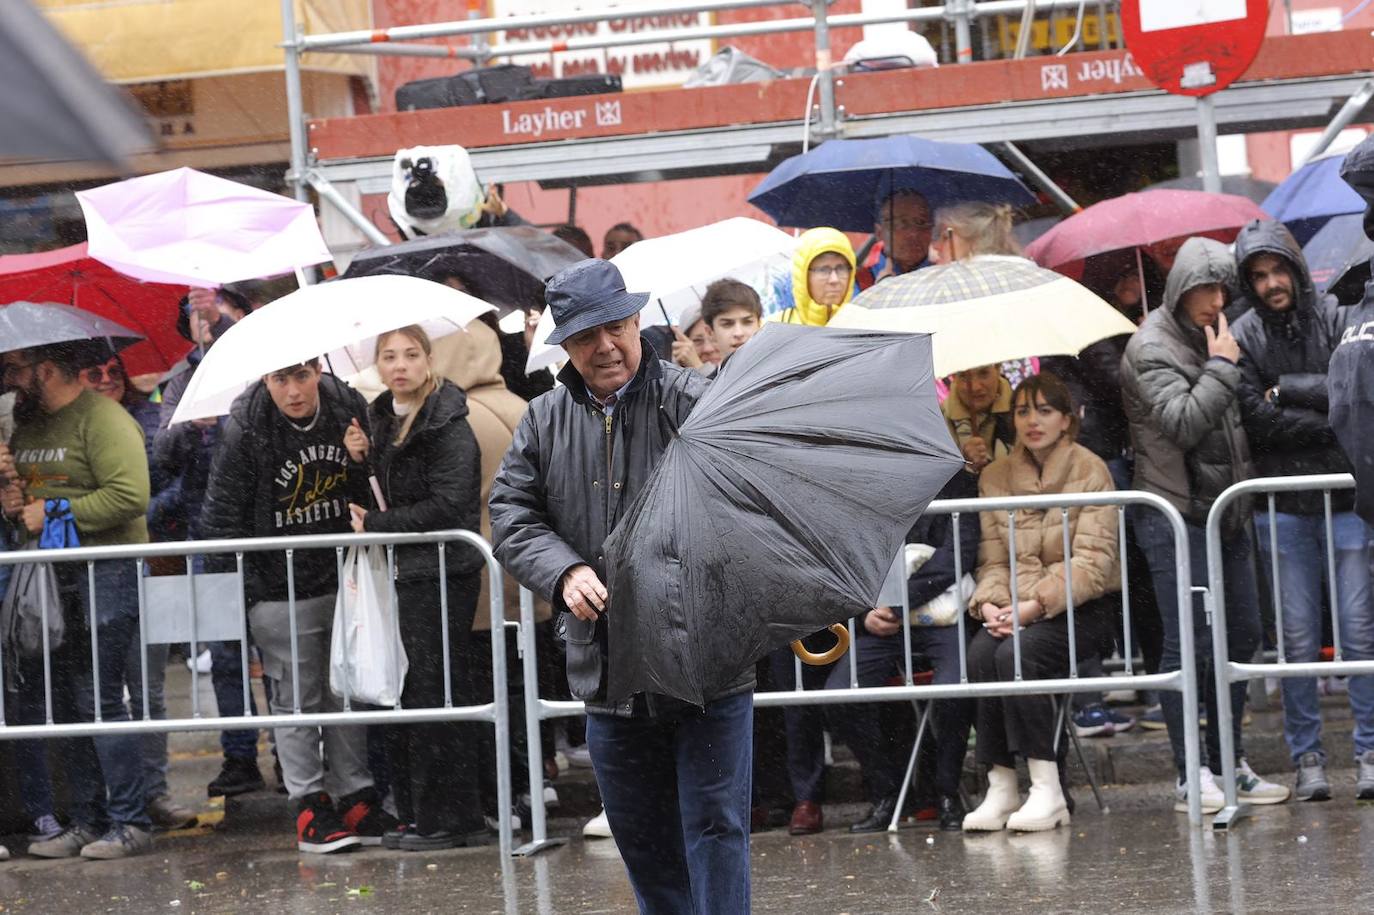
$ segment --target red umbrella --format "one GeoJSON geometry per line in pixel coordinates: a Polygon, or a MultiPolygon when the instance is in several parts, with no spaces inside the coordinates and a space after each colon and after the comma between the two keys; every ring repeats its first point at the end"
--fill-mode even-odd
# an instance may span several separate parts
{"type": "Polygon", "coordinates": [[[0,306],[18,301],[49,302],[72,305],[119,323],[144,335],[145,339],[122,351],[120,355],[130,375],[166,372],[190,350],[190,343],[177,332],[176,323],[178,303],[187,292],[187,287],[142,282],[123,275],[87,256],[87,245],[83,243],[43,253],[0,257],[0,306]]]}
{"type": "Polygon", "coordinates": [[[1204,236],[1226,243],[1233,242],[1241,227],[1252,220],[1272,218],[1255,203],[1246,197],[1186,190],[1159,189],[1130,194],[1100,202],[1058,223],[1025,249],[1026,257],[1079,281],[1084,278],[1086,262],[1108,254],[1129,264],[1140,251],[1149,256],[1167,271],[1180,244],[1189,237],[1204,236]]]}

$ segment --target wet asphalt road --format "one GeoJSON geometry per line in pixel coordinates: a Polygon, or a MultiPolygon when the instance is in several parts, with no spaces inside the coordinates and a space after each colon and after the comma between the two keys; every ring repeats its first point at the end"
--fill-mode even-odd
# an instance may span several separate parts
{"type": "MultiPolygon", "coordinates": [[[[906,829],[897,836],[850,836],[839,828],[816,837],[792,838],[779,830],[754,837],[754,911],[764,913],[970,913],[1133,912],[1166,913],[1333,913],[1374,911],[1374,805],[1355,806],[1350,778],[1336,779],[1337,800],[1326,803],[1263,808],[1231,834],[1188,830],[1185,818],[1168,810],[1158,787],[1108,789],[1114,812],[1103,814],[1089,803],[1081,807],[1072,827],[1040,835],[964,837],[920,829],[906,829]]],[[[185,834],[162,838],[154,855],[125,862],[50,862],[21,858],[0,864],[0,903],[5,913],[180,912],[362,913],[366,912],[581,913],[634,912],[633,900],[613,842],[578,842],[531,859],[503,863],[495,848],[423,854],[370,850],[342,856],[306,856],[295,853],[288,825],[274,816],[233,814],[214,834],[185,834]]],[[[255,814],[278,801],[261,797],[255,814]]]]}

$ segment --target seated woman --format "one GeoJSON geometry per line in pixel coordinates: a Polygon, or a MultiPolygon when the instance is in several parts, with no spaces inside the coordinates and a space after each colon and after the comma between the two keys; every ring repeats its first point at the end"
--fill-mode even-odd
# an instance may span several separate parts
{"type": "MultiPolygon", "coordinates": [[[[1013,626],[1020,623],[1021,675],[1025,680],[1062,678],[1069,676],[1068,598],[1073,600],[1077,658],[1091,657],[1112,634],[1114,603],[1103,596],[1119,589],[1118,508],[1105,506],[1069,509],[1070,555],[1066,562],[1061,510],[1017,510],[1015,517],[1015,582],[1011,574],[1008,512],[983,511],[975,592],[969,610],[982,624],[969,649],[968,672],[973,682],[1011,681],[1015,677],[1013,626]]],[[[1067,824],[1070,818],[1056,760],[1054,703],[1049,695],[1019,695],[1014,697],[978,699],[976,761],[988,766],[989,789],[982,804],[964,818],[964,831],[1040,831],[1067,824]],[[1020,804],[1014,755],[1026,757],[1032,784],[1028,800],[1020,804]]],[[[1043,373],[1023,381],[1013,394],[1013,416],[1018,440],[1011,454],[992,463],[980,474],[980,495],[986,498],[1110,491],[1115,487],[1104,461],[1074,441],[1079,421],[1066,386],[1053,374],[1043,373]]]]}

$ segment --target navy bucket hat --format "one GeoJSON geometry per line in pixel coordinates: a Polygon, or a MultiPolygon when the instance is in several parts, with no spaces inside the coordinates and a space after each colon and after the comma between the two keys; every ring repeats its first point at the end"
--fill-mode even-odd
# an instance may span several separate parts
{"type": "Polygon", "coordinates": [[[585,330],[631,317],[643,309],[650,298],[647,293],[628,293],[619,269],[608,261],[600,259],[586,259],[566,268],[548,281],[545,292],[546,301],[555,323],[555,329],[547,338],[547,343],[558,344],[585,330]]]}

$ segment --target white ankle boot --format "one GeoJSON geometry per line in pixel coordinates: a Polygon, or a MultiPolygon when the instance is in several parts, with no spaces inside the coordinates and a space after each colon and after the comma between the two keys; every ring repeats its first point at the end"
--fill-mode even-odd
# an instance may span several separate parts
{"type": "Polygon", "coordinates": [[[1049,830],[1061,825],[1069,825],[1070,817],[1062,790],[1057,762],[1051,760],[1028,759],[1028,766],[1032,784],[1026,803],[1006,820],[1006,826],[1010,831],[1033,832],[1049,830]]]}
{"type": "Polygon", "coordinates": [[[1008,818],[1020,805],[1016,771],[1012,767],[994,766],[988,770],[988,790],[982,803],[966,815],[963,821],[963,830],[971,832],[999,831],[1006,827],[1008,818]]]}

